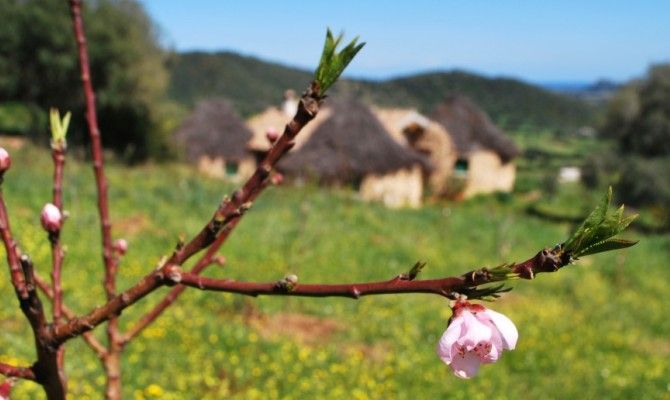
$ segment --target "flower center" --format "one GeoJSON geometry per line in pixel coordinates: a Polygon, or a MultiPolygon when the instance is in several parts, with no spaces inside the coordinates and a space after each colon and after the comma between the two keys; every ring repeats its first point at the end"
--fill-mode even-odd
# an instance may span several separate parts
{"type": "Polygon", "coordinates": [[[491,342],[480,342],[474,347],[473,351],[481,358],[485,357],[486,356],[491,352],[492,346],[491,342]]]}
{"type": "Polygon", "coordinates": [[[492,342],[487,342],[481,341],[471,349],[467,349],[466,345],[457,345],[457,352],[460,357],[463,358],[465,357],[466,353],[470,352],[474,353],[481,359],[482,359],[490,354],[492,347],[492,342]]]}

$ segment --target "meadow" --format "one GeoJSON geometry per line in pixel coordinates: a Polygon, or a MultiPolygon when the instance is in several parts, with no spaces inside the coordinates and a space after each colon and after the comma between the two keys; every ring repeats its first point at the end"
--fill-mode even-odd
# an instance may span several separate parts
{"type": "MultiPolygon", "coordinates": [[[[158,321],[127,347],[123,361],[124,399],[299,399],[310,398],[333,399],[554,399],[661,399],[670,397],[670,301],[667,296],[670,285],[670,235],[643,234],[632,229],[626,236],[641,239],[632,249],[588,257],[554,274],[543,274],[533,281],[513,281],[514,290],[489,306],[511,317],[521,334],[516,350],[505,354],[497,364],[484,367],[476,378],[466,381],[455,378],[435,354],[435,346],[450,317],[448,301],[437,296],[417,294],[367,297],[359,300],[253,297],[189,290],[158,321]]],[[[302,282],[333,282],[388,279],[407,270],[419,259],[427,262],[424,279],[459,274],[474,268],[527,259],[541,249],[566,239],[573,225],[542,220],[525,212],[533,197],[530,193],[476,198],[462,203],[438,202],[416,210],[389,210],[379,205],[362,203],[350,190],[284,186],[270,188],[253,206],[222,250],[228,261],[224,267],[211,266],[207,275],[269,282],[294,272],[302,282]]],[[[170,252],[183,232],[188,237],[200,229],[231,185],[202,177],[184,165],[144,165],[133,169],[112,162],[108,169],[114,236],[127,238],[130,247],[121,264],[118,287],[125,288],[156,266],[160,257],[170,252]]],[[[68,248],[63,275],[66,305],[82,314],[104,299],[99,234],[92,172],[89,165],[69,159],[66,166],[64,202],[70,213],[62,238],[68,248]]],[[[14,162],[2,185],[15,234],[43,276],[51,269],[47,237],[39,225],[39,210],[51,197],[51,161],[47,150],[27,145],[10,151],[14,162]]],[[[16,305],[6,266],[0,269],[0,360],[28,364],[35,358],[30,328],[16,305]]],[[[103,391],[104,378],[100,363],[79,338],[66,344],[66,363],[72,399],[98,399],[103,391]]],[[[596,196],[575,185],[559,188],[555,197],[578,214],[593,206],[596,196]]],[[[164,288],[123,313],[121,326],[129,326],[160,298],[164,288]]],[[[21,381],[13,393],[16,399],[43,398],[40,386],[21,381]]],[[[530,167],[520,170],[520,181],[530,187],[539,180],[530,167]]],[[[103,328],[95,332],[103,340],[103,328]]]]}

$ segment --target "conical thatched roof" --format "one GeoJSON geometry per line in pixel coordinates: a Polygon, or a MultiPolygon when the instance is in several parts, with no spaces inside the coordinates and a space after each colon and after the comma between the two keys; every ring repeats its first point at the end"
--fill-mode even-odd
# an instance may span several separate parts
{"type": "Polygon", "coordinates": [[[246,145],[253,135],[235,112],[231,104],[226,99],[214,98],[200,102],[192,113],[184,122],[175,135],[176,139],[184,149],[186,157],[189,161],[195,161],[205,155],[215,158],[222,157],[226,160],[239,161],[247,155],[246,145]]]}
{"type": "Polygon", "coordinates": [[[397,143],[385,129],[381,123],[365,105],[353,99],[331,101],[332,114],[316,128],[306,143],[297,151],[288,155],[279,165],[279,169],[293,176],[311,176],[326,181],[350,182],[359,180],[369,173],[383,174],[418,165],[430,170],[430,162],[422,155],[397,143]]]}
{"type": "Polygon", "coordinates": [[[511,139],[504,134],[489,118],[484,111],[467,98],[462,96],[451,96],[437,106],[431,118],[444,126],[450,134],[459,154],[466,154],[479,149],[488,149],[498,154],[504,163],[508,162],[519,154],[519,150],[511,139]]]}

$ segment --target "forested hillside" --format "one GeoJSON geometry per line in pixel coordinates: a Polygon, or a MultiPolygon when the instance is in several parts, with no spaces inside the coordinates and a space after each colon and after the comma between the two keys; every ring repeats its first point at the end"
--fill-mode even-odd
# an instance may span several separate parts
{"type": "MultiPolygon", "coordinates": [[[[504,78],[488,78],[461,71],[427,73],[384,81],[344,80],[336,85],[334,93],[355,93],[369,101],[388,106],[414,106],[427,113],[448,94],[458,93],[467,95],[486,110],[496,122],[508,129],[517,129],[525,127],[568,131],[591,122],[593,109],[585,103],[517,80],[504,78]]],[[[172,98],[190,107],[198,100],[214,96],[223,96],[232,100],[241,114],[247,116],[260,111],[266,107],[280,102],[283,91],[289,87],[300,91],[310,78],[310,72],[228,52],[214,53],[193,52],[173,55],[169,66],[172,76],[169,91],[172,98]]]]}

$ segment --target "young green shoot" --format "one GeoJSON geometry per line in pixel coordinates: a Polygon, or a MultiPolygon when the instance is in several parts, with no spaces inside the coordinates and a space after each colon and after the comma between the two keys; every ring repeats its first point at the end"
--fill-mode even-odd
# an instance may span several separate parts
{"type": "Polygon", "coordinates": [[[366,43],[357,44],[358,37],[355,38],[338,53],[337,48],[343,37],[342,33],[335,38],[329,28],[327,32],[323,50],[319,64],[315,72],[315,80],[319,86],[319,96],[324,96],[326,92],[335,82],[348,65],[366,43]]]}

